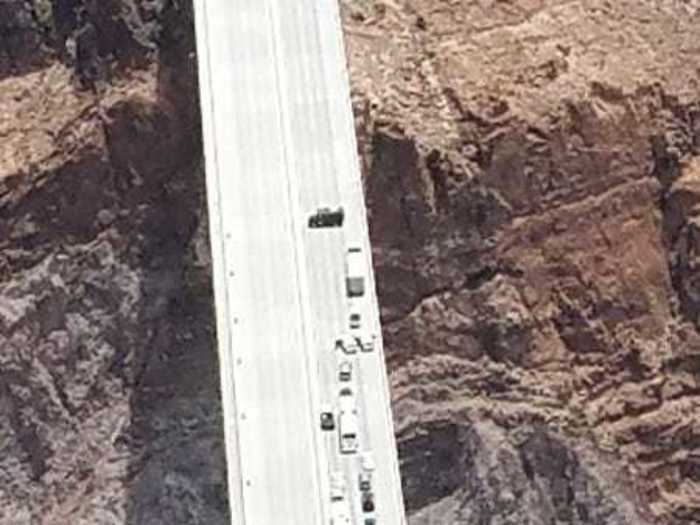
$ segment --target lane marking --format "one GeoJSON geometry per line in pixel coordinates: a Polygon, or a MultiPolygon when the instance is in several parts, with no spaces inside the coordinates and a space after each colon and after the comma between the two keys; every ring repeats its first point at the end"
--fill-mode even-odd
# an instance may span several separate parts
{"type": "Polygon", "coordinates": [[[280,126],[282,130],[283,144],[283,153],[288,196],[291,207],[291,219],[293,234],[295,238],[294,248],[298,296],[302,312],[302,335],[304,350],[303,355],[305,382],[307,386],[308,401],[312,412],[311,417],[311,432],[314,450],[312,456],[314,460],[314,482],[319,496],[316,502],[316,514],[323,523],[328,521],[324,496],[321,492],[320,478],[322,474],[318,456],[319,448],[317,426],[313,423],[317,420],[314,414],[319,414],[318,399],[316,392],[317,382],[311,381],[309,369],[309,349],[314,340],[309,330],[313,330],[313,325],[309,326],[310,314],[305,256],[302,237],[299,231],[299,203],[295,195],[299,192],[293,190],[294,175],[292,173],[293,166],[290,162],[293,152],[289,145],[289,137],[290,133],[287,113],[288,107],[285,103],[286,86],[284,86],[283,76],[280,71],[279,32],[276,24],[278,20],[269,1],[265,0],[265,4],[273,37],[273,62],[276,79],[276,92],[278,100],[280,126]]]}
{"type": "MultiPolygon", "coordinates": [[[[202,116],[202,127],[210,232],[210,245],[212,249],[213,285],[215,296],[215,307],[217,321],[217,345],[220,369],[220,381],[224,422],[225,455],[227,459],[227,481],[229,500],[230,519],[233,525],[246,525],[240,447],[240,438],[236,421],[237,410],[233,367],[227,366],[233,351],[233,333],[228,327],[227,320],[230,308],[227,282],[225,278],[226,264],[226,248],[223,235],[224,229],[221,205],[223,201],[219,181],[220,175],[217,142],[218,133],[216,125],[212,66],[209,45],[209,16],[205,0],[199,0],[194,3],[195,13],[195,33],[198,55],[205,58],[204,65],[199,67],[200,109],[202,116]],[[223,304],[222,310],[216,307],[223,304]]],[[[231,239],[231,233],[227,232],[226,238],[231,239]]]]}

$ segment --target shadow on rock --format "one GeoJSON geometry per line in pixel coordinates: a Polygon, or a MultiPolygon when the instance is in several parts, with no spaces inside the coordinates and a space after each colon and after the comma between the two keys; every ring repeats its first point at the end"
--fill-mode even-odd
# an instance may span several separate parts
{"type": "Polygon", "coordinates": [[[598,452],[584,448],[537,423],[524,423],[508,429],[487,419],[465,424],[434,422],[398,439],[406,507],[411,525],[459,524],[510,524],[549,525],[554,523],[576,525],[635,525],[650,524],[637,511],[641,504],[631,501],[625,486],[624,474],[598,452]]]}
{"type": "Polygon", "coordinates": [[[138,174],[138,187],[125,192],[130,195],[133,228],[132,264],[141,270],[137,339],[132,349],[123,347],[113,366],[113,372],[128,371],[123,380],[130,384],[130,427],[120,438],[129,451],[128,484],[129,495],[127,523],[135,525],[222,524],[229,522],[222,419],[211,276],[205,218],[205,184],[200,162],[198,130],[196,124],[170,119],[158,111],[142,112],[140,108],[127,104],[111,111],[110,149],[115,165],[129,165],[130,172],[138,174]]]}
{"type": "MultiPolygon", "coordinates": [[[[191,240],[200,201],[190,198],[198,192],[186,192],[161,197],[146,216],[147,227],[143,230],[145,251],[142,255],[145,263],[141,292],[144,300],[140,316],[141,339],[134,355],[134,382],[131,398],[131,423],[127,437],[131,455],[129,492],[130,496],[127,523],[135,525],[223,524],[228,522],[225,461],[212,297],[207,267],[197,267],[188,254],[188,244],[191,240]]],[[[204,182],[196,176],[194,182],[204,182]]]]}

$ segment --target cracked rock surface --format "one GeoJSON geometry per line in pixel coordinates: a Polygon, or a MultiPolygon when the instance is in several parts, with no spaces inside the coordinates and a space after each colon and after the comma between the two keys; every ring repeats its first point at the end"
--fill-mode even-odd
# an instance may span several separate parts
{"type": "MultiPolygon", "coordinates": [[[[341,5],[382,317],[406,507],[411,525],[690,525],[700,523],[700,53],[700,3],[694,0],[341,0],[341,5]]],[[[191,1],[169,0],[0,0],[0,525],[222,525],[229,522],[212,301],[191,1]]]]}
{"type": "Polygon", "coordinates": [[[87,1],[22,2],[0,1],[0,303],[0,521],[1,525],[229,524],[221,410],[212,313],[203,169],[198,115],[192,8],[185,2],[87,1]]]}
{"type": "Polygon", "coordinates": [[[700,184],[700,49],[699,2],[646,1],[540,1],[369,0],[343,3],[347,49],[366,190],[407,509],[413,524],[700,524],[700,363],[698,327],[700,310],[698,208],[700,184]]]}

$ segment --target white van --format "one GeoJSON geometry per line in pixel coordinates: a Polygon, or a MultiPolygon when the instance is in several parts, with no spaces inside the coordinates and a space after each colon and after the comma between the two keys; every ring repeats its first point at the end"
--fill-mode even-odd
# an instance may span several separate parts
{"type": "Polygon", "coordinates": [[[359,422],[356,414],[351,412],[340,413],[339,421],[340,452],[344,454],[354,453],[358,450],[359,430],[359,422]]]}

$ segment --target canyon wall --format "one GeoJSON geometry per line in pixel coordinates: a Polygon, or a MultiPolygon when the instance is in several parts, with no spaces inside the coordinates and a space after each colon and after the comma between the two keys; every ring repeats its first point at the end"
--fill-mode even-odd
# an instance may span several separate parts
{"type": "Polygon", "coordinates": [[[378,282],[407,503],[412,523],[700,524],[700,382],[697,206],[700,186],[700,48],[700,6],[697,2],[487,1],[345,2],[344,18],[378,282]]]}

